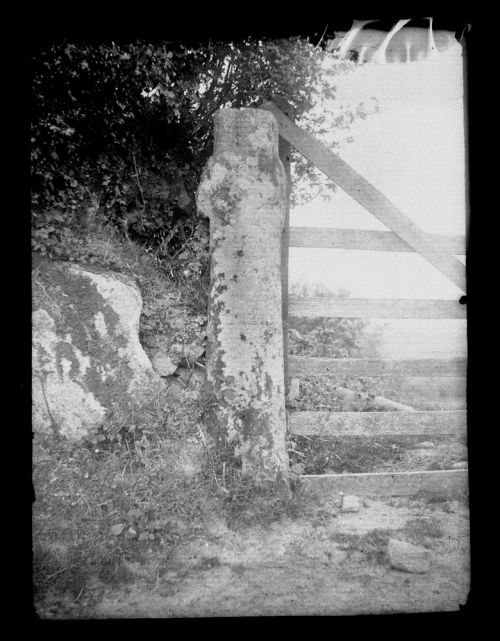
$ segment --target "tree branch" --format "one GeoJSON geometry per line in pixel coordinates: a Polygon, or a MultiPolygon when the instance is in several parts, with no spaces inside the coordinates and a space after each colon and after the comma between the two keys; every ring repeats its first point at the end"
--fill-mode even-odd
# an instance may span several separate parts
{"type": "Polygon", "coordinates": [[[132,155],[135,171],[136,173],[132,176],[136,178],[136,181],[141,195],[142,205],[142,209],[140,214],[141,216],[141,222],[143,228],[144,226],[144,221],[143,217],[145,210],[145,201],[143,192],[142,187],[140,183],[138,169],[136,163],[135,155],[133,152],[132,155]]]}

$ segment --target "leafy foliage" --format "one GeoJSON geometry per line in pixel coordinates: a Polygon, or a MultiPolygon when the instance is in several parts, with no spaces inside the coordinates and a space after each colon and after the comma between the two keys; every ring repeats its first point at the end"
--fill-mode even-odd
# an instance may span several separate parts
{"type": "MultiPolygon", "coordinates": [[[[253,106],[275,96],[287,97],[298,121],[309,112],[319,97],[331,101],[335,95],[332,77],[352,63],[338,61],[322,47],[314,47],[307,39],[297,38],[264,41],[249,39],[238,42],[216,42],[191,48],[178,43],[133,42],[93,44],[66,42],[49,45],[36,52],[31,61],[33,95],[31,132],[33,249],[55,258],[89,261],[86,239],[95,226],[113,225],[127,236],[156,251],[161,260],[171,263],[181,254],[187,262],[180,270],[203,271],[208,237],[201,232],[194,202],[194,195],[201,171],[212,151],[212,117],[219,108],[253,106]]],[[[317,174],[310,163],[296,157],[295,181],[317,181],[317,174]]],[[[347,126],[352,118],[365,115],[366,109],[361,107],[347,116],[337,113],[336,128],[347,126]]],[[[325,133],[325,118],[316,115],[303,122],[314,132],[325,133]]]]}

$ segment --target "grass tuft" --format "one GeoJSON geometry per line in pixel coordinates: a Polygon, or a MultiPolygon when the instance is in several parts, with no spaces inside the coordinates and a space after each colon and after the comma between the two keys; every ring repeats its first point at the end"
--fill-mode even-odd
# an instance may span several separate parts
{"type": "Polygon", "coordinates": [[[340,549],[347,552],[348,558],[356,552],[361,553],[368,562],[379,563],[383,564],[387,562],[387,545],[389,540],[394,533],[394,530],[378,528],[370,531],[363,535],[341,532],[335,532],[331,534],[331,539],[336,542],[340,549]]]}

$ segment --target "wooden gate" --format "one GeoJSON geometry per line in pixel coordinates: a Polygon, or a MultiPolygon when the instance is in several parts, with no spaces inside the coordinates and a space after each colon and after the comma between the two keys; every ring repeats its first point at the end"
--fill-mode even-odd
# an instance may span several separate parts
{"type": "MultiPolygon", "coordinates": [[[[406,252],[417,252],[465,293],[465,267],[455,256],[465,254],[465,237],[446,237],[424,233],[386,197],[338,156],[311,135],[297,126],[272,100],[260,107],[273,113],[277,120],[282,141],[281,152],[290,144],[312,162],[337,185],[392,231],[371,231],[351,229],[289,228],[284,235],[286,245],[294,247],[325,248],[406,252]]],[[[288,411],[288,432],[294,435],[366,436],[415,435],[455,435],[466,436],[466,411],[340,412],[320,412],[288,411]]],[[[411,319],[466,319],[465,305],[453,300],[399,300],[328,298],[288,299],[284,295],[285,331],[288,325],[286,315],[304,317],[390,318],[411,319]]],[[[306,475],[302,478],[318,492],[328,494],[342,493],[363,496],[382,496],[411,495],[420,491],[467,491],[468,471],[462,469],[412,472],[306,475]]],[[[312,375],[347,375],[361,377],[400,376],[466,376],[466,359],[381,360],[375,359],[341,359],[289,356],[285,371],[288,379],[312,375]]],[[[284,259],[284,277],[288,280],[288,270],[284,259]]]]}

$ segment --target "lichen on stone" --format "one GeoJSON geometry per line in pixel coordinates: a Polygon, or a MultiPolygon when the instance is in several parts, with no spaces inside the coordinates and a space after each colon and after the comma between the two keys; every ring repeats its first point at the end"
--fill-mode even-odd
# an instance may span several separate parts
{"type": "Polygon", "coordinates": [[[53,423],[57,423],[60,433],[70,438],[78,439],[93,432],[121,406],[128,408],[135,403],[139,403],[162,385],[139,341],[138,330],[142,301],[137,286],[120,274],[57,263],[47,267],[36,277],[41,284],[40,291],[50,291],[50,297],[34,295],[33,332],[33,373],[34,377],[33,412],[34,429],[53,429],[53,423]]]}
{"type": "Polygon", "coordinates": [[[286,419],[284,411],[283,350],[281,307],[281,233],[284,222],[286,185],[284,170],[278,155],[278,128],[274,116],[268,112],[250,109],[219,111],[214,118],[215,134],[214,154],[208,163],[198,190],[197,202],[199,210],[210,218],[211,258],[210,300],[208,318],[207,381],[219,404],[218,424],[212,426],[235,443],[235,453],[242,458],[243,468],[256,477],[286,475],[287,463],[285,443],[286,419]]]}

